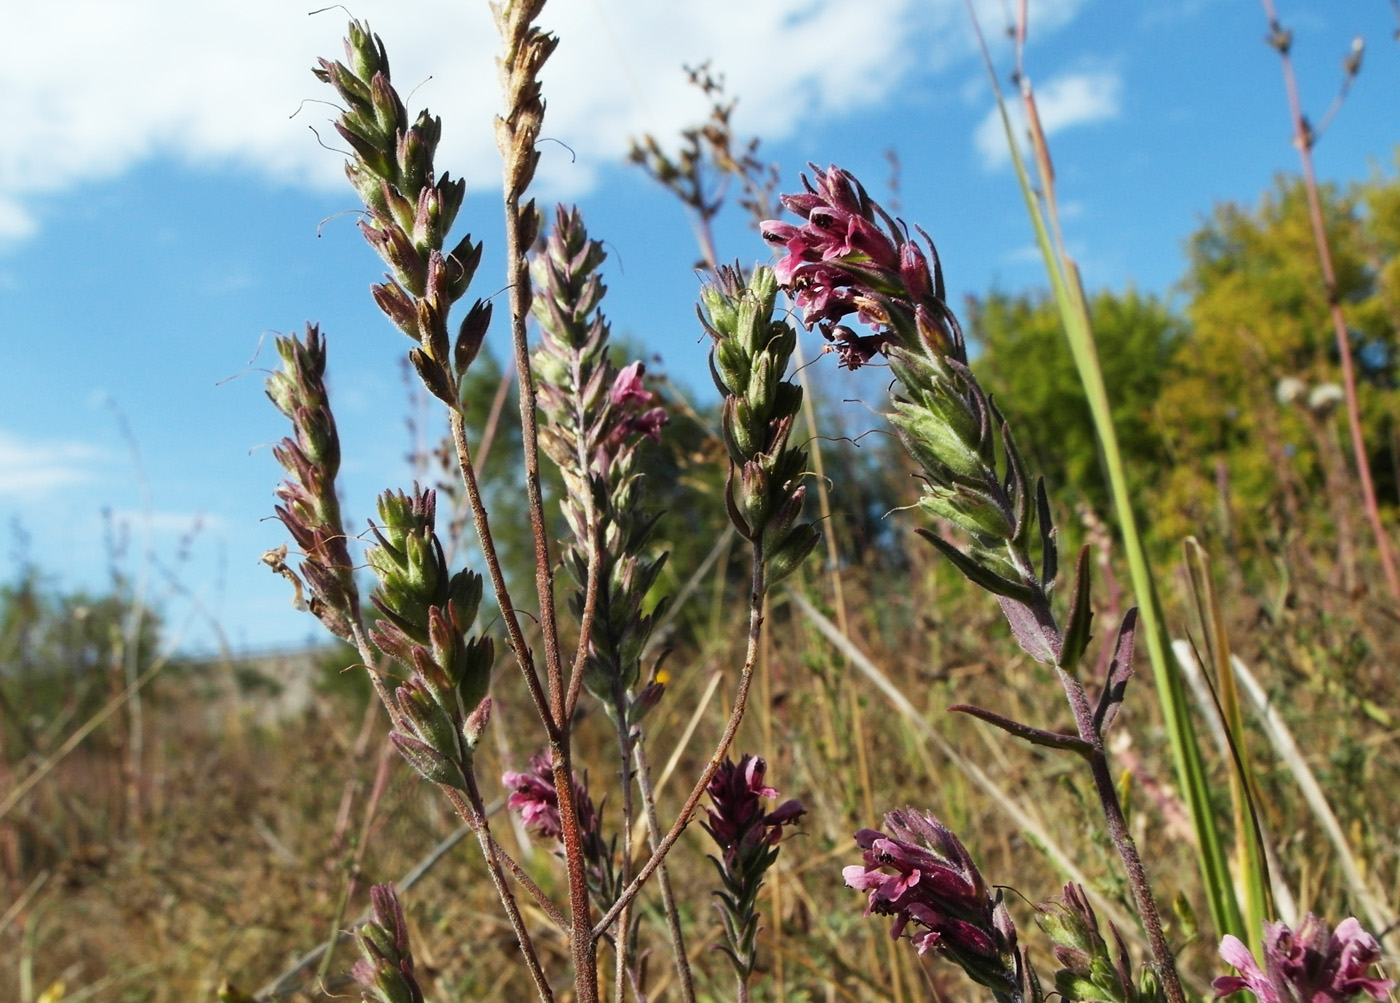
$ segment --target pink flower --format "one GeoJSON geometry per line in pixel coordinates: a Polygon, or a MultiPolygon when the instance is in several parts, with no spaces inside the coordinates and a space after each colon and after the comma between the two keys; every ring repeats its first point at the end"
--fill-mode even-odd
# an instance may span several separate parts
{"type": "Polygon", "coordinates": [[[780,840],[783,826],[795,823],[806,811],[800,801],[793,799],[785,802],[772,812],[765,812],[760,799],[778,797],[779,791],[765,785],[766,762],[763,758],[745,754],[737,765],[728,759],[719,767],[706,789],[713,806],[705,808],[709,819],[701,824],[723,851],[726,866],[732,865],[746,850],[776,845],[780,840]]]}
{"type": "Polygon", "coordinates": [[[656,407],[632,418],[632,430],[648,437],[654,442],[660,442],[661,428],[668,423],[669,419],[664,409],[660,407],[656,407]]]}
{"type": "Polygon", "coordinates": [[[624,407],[634,405],[645,408],[655,400],[655,395],[644,389],[641,378],[645,371],[645,365],[639,360],[633,362],[618,373],[611,389],[611,400],[614,405],[624,407]]]}
{"type": "MultiPolygon", "coordinates": [[[[529,772],[508,771],[502,775],[502,783],[513,792],[508,796],[507,806],[518,812],[526,828],[543,838],[562,839],[562,824],[550,755],[542,752],[531,757],[529,772]]],[[[602,859],[607,850],[601,831],[601,819],[587,788],[586,781],[575,775],[573,779],[575,808],[585,853],[591,862],[602,859]]]]}
{"type": "Polygon", "coordinates": [[[934,948],[964,969],[976,981],[999,992],[1016,992],[1021,982],[1015,929],[999,893],[991,893],[964,846],[952,832],[931,816],[910,809],[888,813],[884,820],[891,834],[865,829],[856,833],[855,840],[864,851],[864,866],[847,866],[842,873],[848,886],[869,893],[866,913],[895,916],[891,936],[897,939],[910,924],[918,929],[912,940],[920,954],[934,948]]]}
{"type": "Polygon", "coordinates": [[[557,791],[548,754],[541,753],[531,757],[531,768],[529,772],[506,771],[502,777],[502,783],[513,792],[508,796],[507,806],[518,812],[525,827],[541,837],[558,839],[562,834],[562,825],[559,812],[557,791]]]}
{"type": "Polygon", "coordinates": [[[1366,974],[1381,957],[1378,942],[1353,918],[1346,919],[1333,932],[1325,922],[1308,912],[1296,933],[1282,923],[1266,924],[1263,948],[1266,966],[1262,969],[1247,947],[1231,934],[1223,938],[1219,949],[1221,957],[1241,974],[1214,979],[1217,997],[1244,990],[1251,991],[1260,1003],[1344,1003],[1363,993],[1384,1001],[1393,982],[1366,974]]]}
{"type": "Polygon", "coordinates": [[[766,872],[778,858],[783,828],[796,822],[806,812],[799,800],[788,800],[771,812],[765,812],[761,799],[778,797],[778,791],[765,784],[766,763],[762,757],[743,755],[737,764],[727,758],[711,779],[707,790],[713,806],[707,808],[708,821],[701,824],[721,849],[721,858],[711,858],[716,865],[723,887],[714,893],[723,919],[726,943],[716,946],[727,954],[744,984],[755,968],[759,917],[756,905],[766,872]]]}
{"type": "Polygon", "coordinates": [[[616,450],[638,436],[645,436],[655,442],[660,442],[661,429],[669,420],[664,408],[653,405],[658,395],[644,389],[641,377],[646,372],[642,361],[634,361],[617,374],[610,392],[611,403],[623,413],[614,416],[611,429],[604,437],[600,445],[600,454],[597,459],[599,470],[606,470],[616,450]]]}
{"type": "Polygon", "coordinates": [[[808,327],[819,326],[826,339],[836,342],[844,366],[857,369],[888,343],[914,348],[922,345],[937,356],[951,354],[959,361],[966,361],[960,333],[930,331],[919,315],[948,315],[936,253],[926,233],[918,232],[928,247],[927,252],[910,238],[906,228],[871,200],[854,177],[834,166],[824,171],[814,168],[815,183],[803,177],[805,193],[781,196],[783,206],[806,221],[798,225],[771,219],[760,224],[764,239],[785,253],[773,271],[784,288],[794,296],[808,327]],[[875,332],[857,339],[838,322],[853,313],[875,332]]]}

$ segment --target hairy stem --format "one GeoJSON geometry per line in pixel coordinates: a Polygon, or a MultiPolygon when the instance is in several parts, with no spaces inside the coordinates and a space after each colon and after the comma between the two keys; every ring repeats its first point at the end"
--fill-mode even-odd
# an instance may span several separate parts
{"type": "Polygon", "coordinates": [[[561,822],[561,839],[564,844],[570,891],[570,949],[575,971],[575,989],[579,1003],[599,1003],[596,951],[598,931],[593,929],[586,870],[574,791],[567,721],[563,736],[550,740],[551,760],[561,822]]]}
{"type": "Polygon", "coordinates": [[[501,868],[496,845],[490,834],[486,815],[473,770],[469,767],[465,772],[470,803],[463,799],[460,792],[451,788],[443,787],[458,813],[472,828],[482,849],[492,881],[509,919],[541,1003],[552,1003],[554,997],[540,963],[531,938],[501,868]]]}
{"type": "MultiPolygon", "coordinates": [[[[560,930],[567,935],[570,929],[568,920],[530,876],[495,839],[493,834],[488,833],[493,851],[511,874],[529,894],[531,898],[560,930]]],[[[490,813],[480,809],[484,818],[490,813]]]]}
{"type": "Polygon", "coordinates": [[[377,666],[373,650],[364,631],[362,623],[358,616],[351,622],[352,638],[356,649],[369,675],[372,687],[389,716],[392,727],[399,727],[401,723],[400,718],[395,713],[395,704],[377,666]]]}
{"type": "Polygon", "coordinates": [[[589,547],[587,577],[583,610],[580,619],[580,631],[576,653],[571,667],[565,704],[565,718],[571,722],[581,693],[583,676],[588,654],[593,624],[595,618],[600,588],[601,543],[599,529],[594,524],[591,499],[587,502],[588,508],[587,522],[593,529],[593,539],[589,547]]]}
{"type": "MultiPolygon", "coordinates": [[[[601,521],[598,516],[594,497],[590,490],[583,498],[585,515],[584,522],[588,532],[587,547],[587,574],[584,605],[580,621],[580,629],[574,661],[571,667],[565,704],[565,716],[571,721],[580,695],[584,670],[591,644],[591,635],[600,589],[603,541],[601,521]]],[[[573,423],[577,433],[575,460],[583,476],[587,479],[591,461],[588,448],[590,437],[583,433],[589,426],[581,399],[575,395],[573,423]]],[[[581,391],[586,382],[582,371],[580,353],[575,349],[572,361],[572,385],[581,391]]],[[[620,712],[625,710],[624,704],[618,703],[620,712]]],[[[624,759],[623,772],[627,768],[624,759]]]]}
{"type": "MultiPolygon", "coordinates": [[[[475,779],[474,773],[469,764],[464,771],[471,803],[463,798],[461,791],[446,785],[439,786],[457,814],[476,834],[499,898],[509,918],[541,1003],[553,1003],[553,994],[545,977],[531,938],[501,869],[497,846],[490,834],[486,814],[475,779]]],[[[374,655],[358,618],[350,624],[355,645],[370,674],[372,684],[395,726],[400,725],[387,687],[374,666],[374,655]]],[[[551,906],[545,909],[557,916],[559,912],[551,906]]],[[[528,886],[538,893],[538,888],[530,881],[528,886]]]]}
{"type": "MultiPolygon", "coordinates": [[[[592,931],[592,914],[573,787],[570,740],[571,724],[567,717],[554,594],[553,572],[543,505],[539,457],[536,393],[529,357],[527,327],[532,292],[521,199],[534,168],[523,166],[532,155],[542,103],[525,129],[498,118],[498,134],[507,163],[504,198],[507,281],[509,286],[512,343],[517,374],[528,512],[534,544],[536,589],[545,660],[548,703],[544,719],[547,726],[570,889],[571,949],[578,1003],[598,1003],[596,960],[596,935],[592,931]]],[[[497,16],[507,18],[511,27],[503,33],[509,49],[526,36],[519,21],[542,4],[531,7],[500,8],[497,16]]],[[[514,57],[503,60],[506,67],[514,57]]]]}
{"type": "MultiPolygon", "coordinates": [[[[679,915],[667,867],[664,861],[658,867],[657,878],[672,944],[675,964],[683,1003],[695,1003],[694,982],[679,915]]],[[[643,737],[639,735],[634,744],[634,755],[639,789],[642,797],[643,810],[647,826],[650,847],[654,853],[661,838],[661,832],[643,737]]]]}
{"type": "Polygon", "coordinates": [[[595,937],[610,925],[625,904],[635,896],[644,882],[653,874],[688,825],[692,814],[712,779],[728,752],[744,715],[756,665],[763,621],[763,604],[767,593],[766,574],[761,543],[754,542],[754,566],[750,599],[749,629],[745,657],[731,713],[713,754],[685,802],[674,824],[656,846],[651,856],[619,896],[618,900],[599,921],[594,929],[595,937]]]}
{"type": "MultiPolygon", "coordinates": [[[[635,811],[632,789],[631,766],[632,738],[626,716],[626,702],[620,682],[615,676],[613,683],[616,727],[618,739],[621,774],[622,815],[621,827],[623,846],[619,881],[626,883],[630,878],[634,852],[632,828],[635,811]]],[[[620,912],[615,940],[616,980],[616,1003],[623,1003],[628,970],[629,938],[633,903],[628,901],[620,912]]]]}
{"type": "Polygon", "coordinates": [[[474,524],[487,566],[490,580],[506,627],[508,642],[524,677],[536,710],[546,728],[552,730],[554,723],[546,697],[541,687],[531,652],[525,639],[516,610],[506,584],[471,456],[462,415],[458,410],[452,409],[449,414],[451,431],[460,469],[470,502],[474,524]]]}
{"type": "Polygon", "coordinates": [[[1056,669],[1074,714],[1080,737],[1094,747],[1088,757],[1097,795],[1106,819],[1109,834],[1122,860],[1141,920],[1147,934],[1158,976],[1169,1003],[1187,1003],[1172,951],[1162,928],[1160,916],[1146,871],[1125,820],[1101,735],[1095,724],[1093,711],[1080,681],[1062,669],[1056,669]]]}
{"type": "MultiPolygon", "coordinates": [[[[1127,825],[1113,780],[1103,740],[1082,683],[1067,670],[1057,667],[1057,672],[1075,720],[1080,739],[1091,748],[1086,754],[1110,837],[1122,860],[1149,943],[1159,978],[1169,1003],[1186,1003],[1173,953],[1165,937],[1154,895],[1142,861],[1127,825]]],[[[1042,591],[1035,606],[1037,619],[1047,625],[1057,636],[1057,657],[1064,638],[1042,591]]],[[[1025,562],[1024,573],[1030,573],[1029,557],[1021,556],[1017,559],[1025,562]]]]}
{"type": "MultiPolygon", "coordinates": [[[[485,470],[499,426],[500,420],[513,378],[513,373],[507,367],[503,372],[478,444],[476,454],[473,459],[474,471],[485,470]]],[[[445,552],[448,563],[452,563],[459,540],[458,527],[464,524],[467,510],[475,511],[469,496],[465,495],[456,499],[449,524],[451,530],[445,552]]],[[[454,433],[454,448],[456,445],[456,437],[454,433]]]]}

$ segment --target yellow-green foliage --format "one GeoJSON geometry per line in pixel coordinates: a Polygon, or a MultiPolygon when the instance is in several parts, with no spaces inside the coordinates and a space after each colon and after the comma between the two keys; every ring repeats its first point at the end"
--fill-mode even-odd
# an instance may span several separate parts
{"type": "MultiPolygon", "coordinates": [[[[1378,174],[1362,191],[1362,201],[1367,217],[1368,252],[1373,256],[1377,268],[1376,285],[1380,303],[1392,328],[1400,328],[1400,184],[1393,179],[1387,181],[1378,174]]],[[[1396,151],[1396,164],[1400,168],[1400,150],[1396,151]]]]}
{"type": "MultiPolygon", "coordinates": [[[[1321,489],[1332,429],[1342,430],[1340,412],[1315,422],[1301,405],[1281,406],[1276,395],[1280,379],[1296,378],[1310,388],[1339,380],[1335,338],[1301,182],[1283,180],[1254,207],[1223,204],[1191,239],[1185,288],[1191,332],[1176,354],[1173,373],[1159,403],[1158,414],[1174,457],[1156,496],[1157,531],[1170,538],[1219,524],[1221,488],[1227,482],[1231,523],[1255,522],[1262,512],[1286,515],[1287,493],[1321,489]]],[[[1389,468],[1387,413],[1394,407],[1393,360],[1397,330],[1395,311],[1385,303],[1387,284],[1394,289],[1400,214],[1400,181],[1376,178],[1346,195],[1324,186],[1321,200],[1337,276],[1338,293],[1352,337],[1373,470],[1389,468]]],[[[1393,485],[1381,500],[1394,502],[1393,485]]]]}
{"type": "MultiPolygon", "coordinates": [[[[1008,295],[998,292],[972,302],[968,323],[984,354],[974,364],[1008,418],[1033,470],[1047,477],[1047,489],[1060,498],[1080,496],[1105,516],[1111,511],[1089,409],[1063,333],[1056,304],[1045,294],[1008,295]]],[[[1120,444],[1131,464],[1129,474],[1139,495],[1166,460],[1165,439],[1153,413],[1175,351],[1185,338],[1185,326],[1160,299],[1130,289],[1122,294],[1102,290],[1091,299],[1090,309],[1120,444]]]]}
{"type": "MultiPolygon", "coordinates": [[[[1089,303],[1111,404],[1134,495],[1159,554],[1173,550],[1188,533],[1253,546],[1294,528],[1328,540],[1334,532],[1338,506],[1306,506],[1306,497],[1352,493],[1350,450],[1341,407],[1314,413],[1305,406],[1308,393],[1321,384],[1340,384],[1336,342],[1301,182],[1282,180],[1254,206],[1223,203],[1190,239],[1179,314],[1153,296],[1101,291],[1089,303]],[[1293,404],[1279,403],[1278,386],[1285,377],[1302,381],[1302,396],[1293,404]],[[1305,509],[1309,527],[1291,526],[1305,509]]],[[[1101,515],[1112,518],[1089,414],[1053,302],[1046,295],[993,293],[971,302],[968,325],[982,352],[974,364],[1008,416],[1033,469],[1045,475],[1053,497],[1087,500],[1101,515]]],[[[1358,377],[1364,430],[1382,505],[1396,504],[1395,468],[1391,455],[1400,310],[1400,178],[1378,174],[1347,192],[1324,186],[1322,203],[1358,377]]]]}

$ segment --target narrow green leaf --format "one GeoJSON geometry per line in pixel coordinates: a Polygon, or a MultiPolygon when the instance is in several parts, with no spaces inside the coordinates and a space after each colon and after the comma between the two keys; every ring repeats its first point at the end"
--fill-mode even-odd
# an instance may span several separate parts
{"type": "Polygon", "coordinates": [[[1087,648],[1091,635],[1090,629],[1093,613],[1090,603],[1090,546],[1083,545],[1076,564],[1075,585],[1068,617],[1065,625],[1063,641],[1057,662],[1058,666],[1073,675],[1087,648]]]}

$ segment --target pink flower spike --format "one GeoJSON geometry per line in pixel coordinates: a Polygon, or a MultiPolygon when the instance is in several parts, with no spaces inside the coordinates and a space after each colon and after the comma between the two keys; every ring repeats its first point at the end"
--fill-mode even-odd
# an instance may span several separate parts
{"type": "Polygon", "coordinates": [[[915,928],[911,938],[921,954],[932,948],[964,969],[972,979],[1002,995],[1017,992],[1022,974],[1016,935],[999,893],[990,890],[958,838],[933,817],[909,809],[887,813],[884,820],[889,833],[864,828],[855,834],[855,842],[864,852],[864,867],[846,867],[842,873],[848,886],[868,893],[866,913],[893,917],[892,936],[898,938],[908,926],[915,928]]]}

